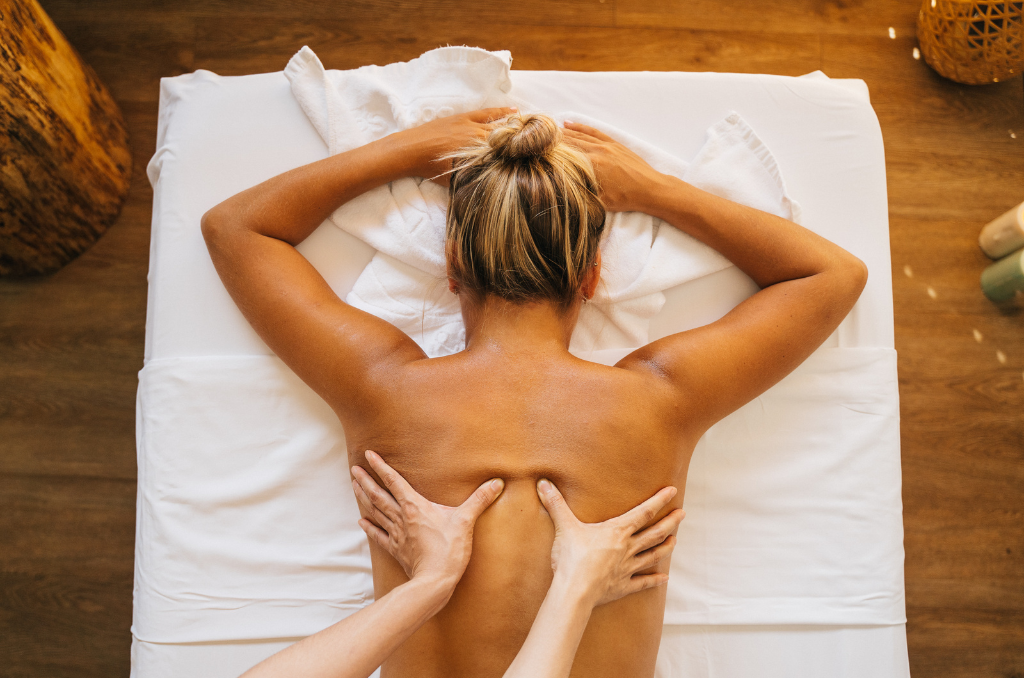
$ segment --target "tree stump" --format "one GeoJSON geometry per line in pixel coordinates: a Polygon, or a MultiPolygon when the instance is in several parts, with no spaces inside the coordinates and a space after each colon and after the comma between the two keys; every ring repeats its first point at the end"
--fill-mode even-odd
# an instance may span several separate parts
{"type": "Polygon", "coordinates": [[[18,277],[53,272],[79,255],[102,235],[118,215],[130,185],[131,157],[127,132],[120,110],[92,69],[85,64],[35,0],[0,0],[0,276],[18,277]]]}

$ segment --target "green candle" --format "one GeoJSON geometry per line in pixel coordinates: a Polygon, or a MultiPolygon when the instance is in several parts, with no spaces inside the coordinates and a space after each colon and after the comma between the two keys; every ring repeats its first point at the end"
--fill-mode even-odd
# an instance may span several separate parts
{"type": "Polygon", "coordinates": [[[986,296],[991,300],[997,302],[1007,301],[1019,295],[1024,295],[1024,248],[1013,253],[988,266],[981,275],[981,287],[986,296]]]}

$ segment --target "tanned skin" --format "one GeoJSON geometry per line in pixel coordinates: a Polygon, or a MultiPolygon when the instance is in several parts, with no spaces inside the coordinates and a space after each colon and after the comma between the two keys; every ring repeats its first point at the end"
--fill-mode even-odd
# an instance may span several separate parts
{"type": "MultiPolygon", "coordinates": [[[[584,297],[594,294],[601,266],[593,266],[578,304],[566,311],[546,301],[517,305],[494,298],[460,294],[467,339],[466,351],[430,360],[408,336],[383,320],[344,304],[296,247],[340,205],[369,190],[404,177],[436,177],[446,170],[436,159],[486,135],[511,109],[490,109],[440,119],[283,174],[228,199],[205,214],[201,225],[215,266],[232,298],[268,346],[335,410],[345,430],[351,464],[365,465],[364,450],[373,449],[430,501],[457,507],[489,478],[502,478],[505,490],[477,521],[470,563],[447,605],[395,651],[381,669],[383,678],[495,678],[502,675],[522,645],[550,585],[553,529],[535,491],[540,478],[553,480],[580,521],[598,523],[623,513],[668,485],[683,489],[694,445],[711,425],[768,389],[805,360],[829,336],[851,309],[868,278],[864,264],[846,251],[790,221],[724,200],[657,172],[629,150],[592,128],[567,122],[564,137],[591,157],[608,211],[641,211],[656,216],[721,252],[762,288],[716,323],[653,341],[609,367],[578,360],[566,350],[584,297]]],[[[593,609],[570,675],[591,678],[653,676],[663,619],[665,587],[656,587],[593,609]]],[[[375,589],[378,599],[408,579],[401,565],[371,543],[375,589]]],[[[683,505],[682,491],[657,517],[683,505]]],[[[667,573],[667,559],[652,570],[667,573]]]]}

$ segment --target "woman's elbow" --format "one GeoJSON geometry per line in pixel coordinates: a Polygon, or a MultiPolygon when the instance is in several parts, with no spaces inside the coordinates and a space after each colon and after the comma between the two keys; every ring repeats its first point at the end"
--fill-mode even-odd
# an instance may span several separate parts
{"type": "Polygon", "coordinates": [[[865,287],[869,277],[869,271],[867,265],[860,259],[851,255],[853,260],[852,264],[854,285],[858,296],[862,292],[865,287]]]}
{"type": "Polygon", "coordinates": [[[223,206],[223,204],[219,204],[202,215],[200,224],[201,231],[208,248],[212,250],[216,243],[230,227],[232,221],[231,216],[223,206]]]}

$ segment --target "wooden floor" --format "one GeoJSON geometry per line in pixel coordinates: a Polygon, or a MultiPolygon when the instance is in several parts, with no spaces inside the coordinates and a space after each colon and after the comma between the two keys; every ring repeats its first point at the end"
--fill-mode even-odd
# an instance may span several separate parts
{"type": "Polygon", "coordinates": [[[43,0],[44,8],[110,88],[123,109],[132,135],[135,168],[131,195],[118,222],[89,252],[47,279],[0,282],[0,674],[7,676],[127,676],[129,667],[135,501],[134,394],[142,365],[152,191],[143,172],[155,146],[159,78],[203,68],[227,75],[280,70],[299,47],[308,43],[330,69],[406,60],[438,45],[462,43],[513,51],[516,68],[583,70],[711,70],[799,75],[819,68],[832,77],[862,78],[868,83],[885,139],[902,414],[908,628],[911,667],[914,677],[1024,677],[1024,315],[996,310],[979,293],[978,277],[986,262],[975,243],[982,224],[1024,199],[1024,96],[1021,79],[978,88],[944,81],[912,57],[917,3],[913,0],[586,0],[327,2],[320,0],[43,0]]]}

